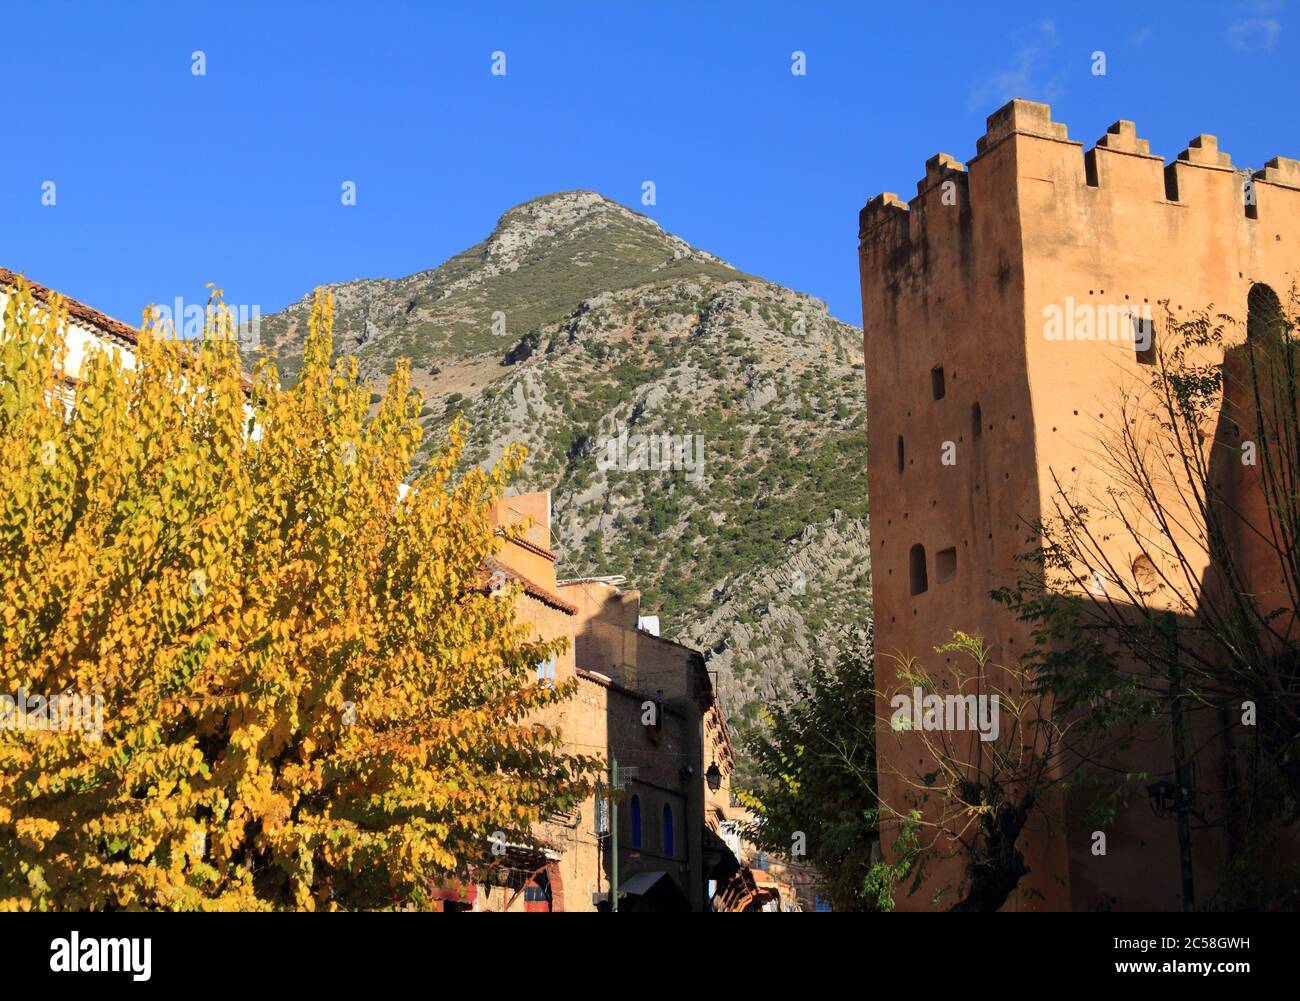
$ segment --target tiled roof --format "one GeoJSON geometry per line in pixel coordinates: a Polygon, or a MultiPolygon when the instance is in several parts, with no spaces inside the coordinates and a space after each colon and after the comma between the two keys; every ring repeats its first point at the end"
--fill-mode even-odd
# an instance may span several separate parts
{"type": "MultiPolygon", "coordinates": [[[[15,289],[21,278],[34,298],[50,309],[52,296],[57,295],[61,298],[69,320],[96,329],[121,345],[132,348],[137,347],[139,334],[137,330],[87,305],[32,281],[8,269],[0,267],[0,291],[15,289]]],[[[246,395],[252,391],[254,385],[247,376],[241,375],[241,385],[246,395]]],[[[68,376],[65,381],[75,386],[76,379],[68,376]]],[[[183,363],[189,364],[189,360],[183,356],[183,363]]]]}
{"type": "Polygon", "coordinates": [[[538,585],[504,563],[492,557],[488,557],[484,562],[486,570],[491,573],[500,573],[521,584],[524,592],[533,598],[570,615],[576,615],[578,611],[577,607],[538,585]]]}
{"type": "Polygon", "coordinates": [[[0,267],[0,289],[16,289],[20,276],[35,299],[50,307],[52,296],[59,295],[65,305],[69,319],[93,327],[132,347],[138,343],[138,332],[134,328],[72,298],[59,294],[8,269],[0,267]]]}
{"type": "Polygon", "coordinates": [[[555,553],[541,546],[534,543],[519,535],[511,533],[505,529],[499,527],[495,534],[525,549],[548,559],[552,562],[556,562],[557,558],[555,553]]]}

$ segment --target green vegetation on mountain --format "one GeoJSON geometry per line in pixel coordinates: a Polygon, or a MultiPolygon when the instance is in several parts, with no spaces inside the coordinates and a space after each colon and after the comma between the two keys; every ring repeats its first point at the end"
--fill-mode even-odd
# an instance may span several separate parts
{"type": "MultiPolygon", "coordinates": [[[[865,457],[864,383],[860,331],[831,317],[822,302],[748,275],[664,232],[650,219],[591,192],[566,192],[537,199],[506,212],[487,239],[435,269],[394,280],[365,280],[334,286],[338,349],[356,352],[367,375],[382,382],[401,356],[413,359],[412,383],[426,395],[421,417],[428,433],[420,457],[434,455],[456,413],[468,415],[472,430],[464,461],[489,464],[514,440],[530,449],[519,490],[553,490],[553,540],[563,576],[621,574],[642,593],[645,612],[660,614],[663,634],[705,650],[734,723],[743,730],[754,721],[759,700],[788,691],[792,679],[807,672],[812,650],[834,660],[849,629],[863,626],[870,612],[865,457]],[[699,470],[602,468],[606,442],[620,433],[678,435],[703,444],[699,470]]],[[[263,338],[281,358],[286,380],[295,375],[306,313],[303,302],[263,321],[263,338]]]]}

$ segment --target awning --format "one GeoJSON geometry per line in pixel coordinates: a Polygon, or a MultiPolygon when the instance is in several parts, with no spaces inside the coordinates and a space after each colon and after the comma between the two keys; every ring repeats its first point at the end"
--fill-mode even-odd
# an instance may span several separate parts
{"type": "Polygon", "coordinates": [[[625,901],[620,904],[620,910],[662,912],[684,912],[690,910],[690,904],[676,880],[667,872],[659,870],[635,873],[619,887],[619,897],[625,901]]]}
{"type": "Polygon", "coordinates": [[[731,847],[711,827],[705,826],[703,831],[702,848],[702,855],[706,877],[717,881],[720,886],[725,885],[740,867],[739,863],[731,847]]]}
{"type": "Polygon", "coordinates": [[[620,895],[644,896],[663,878],[670,878],[665,871],[651,871],[636,874],[620,886],[619,891],[620,895]]]}

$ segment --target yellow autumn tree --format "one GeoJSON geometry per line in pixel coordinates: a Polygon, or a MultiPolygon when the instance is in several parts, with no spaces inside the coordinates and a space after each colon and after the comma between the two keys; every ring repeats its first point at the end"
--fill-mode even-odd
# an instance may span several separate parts
{"type": "Polygon", "coordinates": [[[191,909],[372,908],[424,901],[432,882],[491,858],[493,838],[529,843],[532,824],[586,795],[594,762],[563,751],[556,731],[538,723],[539,711],[573,693],[533,681],[533,666],[558,651],[515,622],[511,602],[488,594],[482,568],[499,543],[487,514],[523,455],[515,448],[492,470],[454,474],[466,433],[459,422],[429,468],[399,496],[420,438],[419,399],[401,365],[374,412],[353,358],[331,364],[332,302],[317,294],[300,380],[282,390],[273,364],[243,376],[227,312],[217,302],[200,345],[180,341],[146,317],[133,366],[100,351],[83,361],[74,381],[65,377],[64,319],[57,302],[40,308],[21,285],[7,301],[0,353],[0,872],[0,909],[191,909]]]}

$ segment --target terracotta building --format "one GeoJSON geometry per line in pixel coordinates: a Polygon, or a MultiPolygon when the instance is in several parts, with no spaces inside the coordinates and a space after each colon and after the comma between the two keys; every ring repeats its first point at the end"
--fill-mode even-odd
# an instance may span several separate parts
{"type": "MultiPolygon", "coordinates": [[[[1206,307],[1246,321],[1248,299],[1264,285],[1283,294],[1300,271],[1300,162],[1279,156],[1254,173],[1239,171],[1213,135],[1196,136],[1170,164],[1151,152],[1131,121],[1117,121],[1091,149],[1073,139],[1045,105],[1016,99],[993,114],[968,166],[943,153],[931,158],[910,202],[888,192],[869,199],[858,220],[864,333],[878,687],[884,692],[899,682],[893,655],[914,656],[935,673],[951,678],[953,657],[934,652],[957,629],[983,634],[1001,664],[1028,650],[1031,636],[989,592],[1014,580],[1017,555],[1040,540],[1031,527],[1052,512],[1056,491],[1097,488],[1096,441],[1117,415],[1119,387],[1143,379],[1151,358],[1146,334],[1159,338],[1161,300],[1180,317],[1206,307]],[[1123,321],[1107,334],[1073,337],[1052,322],[1080,312],[1123,321]]],[[[1021,840],[1029,870],[1004,909],[1177,909],[1182,905],[1174,827],[1139,797],[1107,829],[1108,853],[1095,854],[1093,833],[1067,810],[1035,820],[1021,840]]],[[[904,775],[925,773],[931,764],[912,734],[891,735],[878,729],[881,795],[891,806],[909,802],[904,775]]],[[[900,909],[928,909],[934,889],[962,881],[966,858],[959,854],[933,869],[923,891],[898,897],[900,909]]],[[[1195,838],[1193,860],[1198,891],[1210,894],[1222,852],[1214,831],[1195,838]]],[[[1154,776],[1171,771],[1168,745],[1152,739],[1135,752],[1130,766],[1154,776]]],[[[1143,572],[1118,531],[1106,544],[1114,565],[1143,572]]],[[[892,709],[881,697],[877,715],[888,721],[892,709]]],[[[889,849],[897,829],[884,832],[889,849]]]]}
{"type": "Polygon", "coordinates": [[[619,910],[705,911],[709,869],[721,859],[715,845],[705,846],[707,803],[717,804],[718,791],[709,788],[709,766],[720,760],[729,773],[733,760],[728,735],[700,652],[657,635],[657,621],[641,615],[639,592],[620,588],[613,578],[557,582],[550,536],[549,494],[544,492],[505,498],[491,512],[503,537],[503,548],[487,570],[522,586],[515,613],[544,639],[569,638],[569,649],[552,664],[540,665],[538,680],[577,681],[577,695],[550,712],[545,722],[558,728],[568,749],[619,764],[619,787],[612,796],[602,788],[570,815],[548,818],[534,833],[545,848],[510,845],[500,868],[507,875],[497,886],[455,887],[447,899],[471,903],[474,910],[554,910],[589,911],[610,909],[616,841],[619,910]]]}

